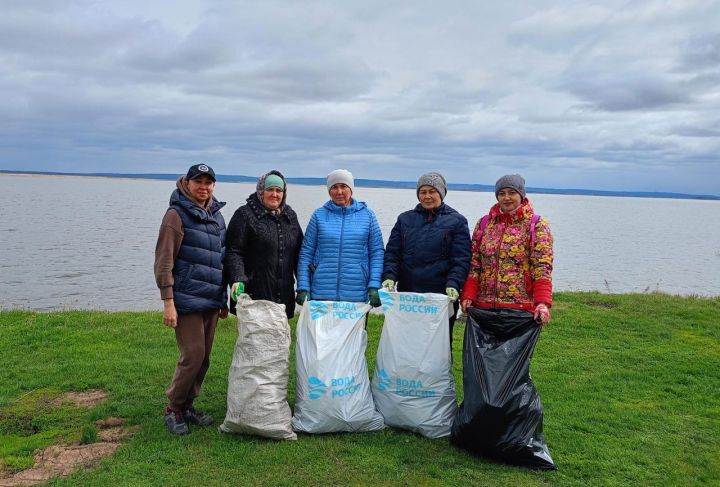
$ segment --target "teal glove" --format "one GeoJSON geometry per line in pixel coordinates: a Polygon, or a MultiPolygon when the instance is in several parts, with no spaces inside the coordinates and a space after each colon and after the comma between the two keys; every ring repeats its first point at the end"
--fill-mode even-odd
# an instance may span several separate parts
{"type": "Polygon", "coordinates": [[[388,291],[394,291],[395,289],[396,284],[394,280],[390,279],[386,279],[386,280],[382,282],[382,287],[388,291]]]}
{"type": "Polygon", "coordinates": [[[446,295],[450,298],[452,302],[455,302],[459,297],[459,293],[456,289],[451,287],[447,287],[446,290],[446,295]]]}
{"type": "Polygon", "coordinates": [[[232,285],[231,289],[231,293],[230,295],[233,300],[237,302],[240,295],[244,293],[244,283],[242,282],[236,282],[232,285]]]}
{"type": "Polygon", "coordinates": [[[381,302],[377,288],[368,288],[368,292],[369,304],[374,307],[379,307],[381,306],[381,302]]]}
{"type": "Polygon", "coordinates": [[[299,289],[296,296],[296,300],[295,300],[298,305],[302,306],[307,299],[309,298],[309,294],[308,291],[300,290],[299,289]]]}

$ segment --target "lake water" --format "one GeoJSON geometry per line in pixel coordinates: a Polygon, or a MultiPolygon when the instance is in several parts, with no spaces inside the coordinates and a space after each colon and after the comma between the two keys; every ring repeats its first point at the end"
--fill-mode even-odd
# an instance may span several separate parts
{"type": "MultiPolygon", "coordinates": [[[[153,274],[154,248],[159,226],[175,183],[171,181],[70,177],[0,175],[0,309],[23,308],[38,310],[79,309],[118,310],[162,309],[153,274]]],[[[537,211],[548,219],[555,238],[554,290],[593,290],[616,293],[660,291],[674,294],[720,296],[720,201],[633,198],[529,194],[537,211]]],[[[353,196],[368,203],[377,213],[386,242],[398,214],[416,205],[415,190],[358,187],[353,196]]],[[[329,199],[324,186],[290,185],[287,198],[305,228],[312,211],[329,199]]],[[[445,201],[467,217],[471,226],[494,204],[494,193],[450,191],[445,201]]],[[[254,183],[219,183],[215,197],[228,203],[223,212],[226,222],[254,189],[254,183]]]]}

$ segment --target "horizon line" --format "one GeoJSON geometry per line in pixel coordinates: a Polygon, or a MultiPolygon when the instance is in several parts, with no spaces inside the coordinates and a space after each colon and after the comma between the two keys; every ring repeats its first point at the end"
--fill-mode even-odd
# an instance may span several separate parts
{"type": "MultiPolygon", "coordinates": [[[[533,187],[527,186],[526,190],[530,193],[601,196],[614,196],[710,200],[720,200],[720,195],[680,193],[668,191],[638,191],[604,190],[573,188],[555,188],[533,187]]],[[[0,174],[39,175],[48,175],[88,177],[127,178],[173,180],[183,174],[161,173],[108,173],[98,172],[86,173],[76,172],[12,170],[0,169],[0,174]]],[[[356,185],[364,187],[373,187],[386,188],[390,187],[407,189],[416,187],[416,182],[410,181],[386,180],[362,178],[355,178],[356,185]]],[[[449,183],[447,188],[462,191],[494,191],[494,185],[475,183],[449,183]]],[[[228,175],[216,174],[217,181],[226,182],[256,182],[258,178],[244,175],[228,175]]],[[[324,185],[325,177],[284,177],[289,182],[305,185],[315,184],[324,185]]]]}

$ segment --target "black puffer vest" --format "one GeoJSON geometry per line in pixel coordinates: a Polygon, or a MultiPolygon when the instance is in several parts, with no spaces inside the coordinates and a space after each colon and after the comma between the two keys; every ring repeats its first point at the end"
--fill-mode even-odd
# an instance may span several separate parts
{"type": "Polygon", "coordinates": [[[225,252],[225,239],[226,225],[220,210],[226,204],[214,198],[208,210],[199,207],[176,189],[170,198],[170,207],[178,212],[183,224],[184,237],[173,268],[174,283],[173,287],[175,306],[179,314],[185,314],[223,308],[227,303],[226,284],[223,278],[223,264],[225,252]]]}

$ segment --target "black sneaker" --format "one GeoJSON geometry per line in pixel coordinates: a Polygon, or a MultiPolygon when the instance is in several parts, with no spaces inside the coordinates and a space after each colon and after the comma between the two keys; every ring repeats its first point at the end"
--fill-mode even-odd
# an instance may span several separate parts
{"type": "Polygon", "coordinates": [[[183,414],[185,422],[201,426],[206,426],[210,425],[213,421],[212,416],[204,413],[191,407],[186,409],[183,414]]]}
{"type": "Polygon", "coordinates": [[[179,411],[168,408],[166,408],[164,416],[165,423],[167,427],[170,432],[177,435],[183,435],[189,433],[189,428],[182,415],[179,411]]]}

